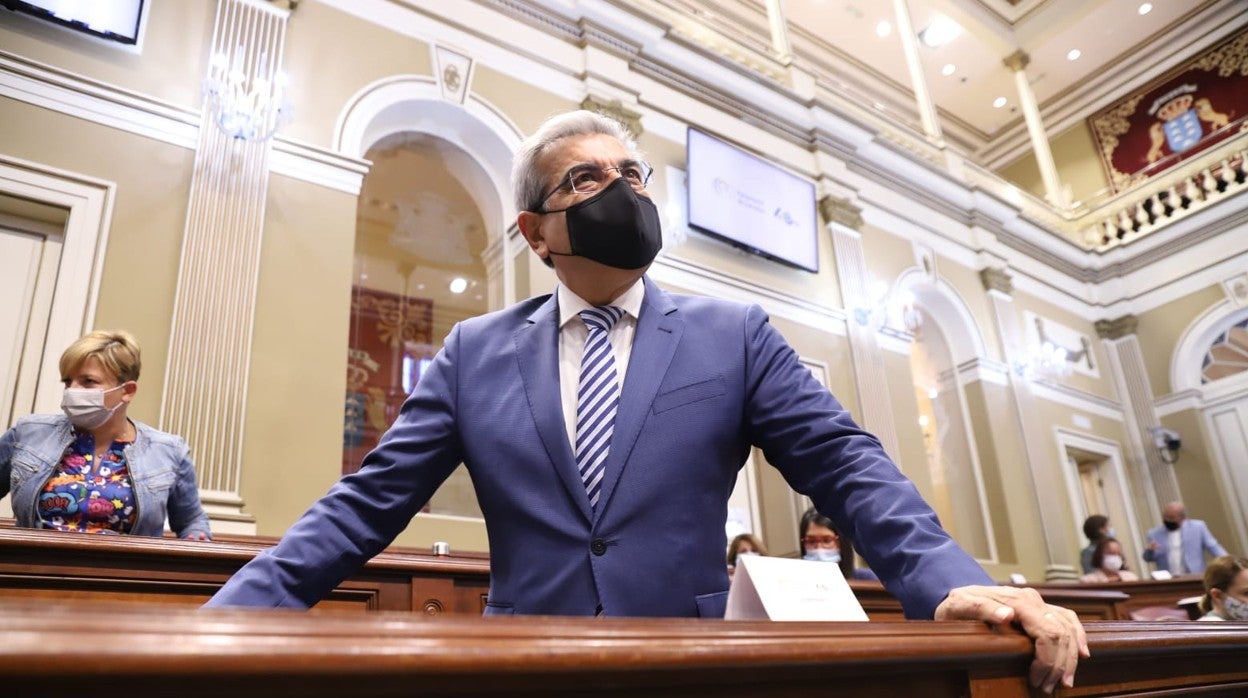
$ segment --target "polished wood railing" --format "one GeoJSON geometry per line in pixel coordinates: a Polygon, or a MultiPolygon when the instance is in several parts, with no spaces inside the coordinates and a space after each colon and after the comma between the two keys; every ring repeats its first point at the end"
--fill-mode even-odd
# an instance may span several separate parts
{"type": "MultiPolygon", "coordinates": [[[[0,599],[0,682],[7,696],[81,695],[108,687],[132,698],[153,696],[257,698],[278,695],[319,696],[640,696],[894,696],[1011,698],[1037,695],[1026,684],[1033,643],[1014,629],[994,630],[975,622],[770,623],[672,619],[507,618],[431,617],[408,613],[307,613],[278,610],[203,610],[162,606],[0,599]]],[[[1087,624],[1092,658],[1080,663],[1075,690],[1058,690],[1060,696],[1190,695],[1229,696],[1248,692],[1248,625],[1235,623],[1108,623],[1087,624]]]]}
{"type": "MultiPolygon", "coordinates": [[[[164,538],[93,536],[0,527],[0,598],[80,599],[142,602],[172,605],[199,605],[208,599],[237,569],[277,540],[273,538],[221,537],[211,542],[195,542],[164,538]]],[[[321,602],[316,610],[405,611],[429,614],[482,614],[489,585],[489,562],[486,554],[466,552],[442,557],[423,550],[393,547],[374,558],[321,602]]],[[[1084,620],[1128,620],[1139,608],[1160,606],[1176,608],[1180,599],[1202,593],[1198,577],[1160,582],[1152,581],[1089,585],[1039,585],[1034,587],[1051,603],[1071,608],[1084,620]]],[[[871,620],[904,620],[900,603],[877,582],[850,580],[850,585],[871,620]]]]}

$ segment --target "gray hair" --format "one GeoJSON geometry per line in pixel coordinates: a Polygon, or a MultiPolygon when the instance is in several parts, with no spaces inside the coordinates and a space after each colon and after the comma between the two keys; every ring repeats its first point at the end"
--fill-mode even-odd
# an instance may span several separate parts
{"type": "Polygon", "coordinates": [[[584,110],[578,110],[555,115],[548,119],[531,135],[522,142],[515,156],[512,173],[515,202],[518,211],[533,211],[539,206],[547,184],[544,180],[544,173],[539,171],[538,164],[541,159],[556,142],[568,137],[599,134],[611,136],[620,141],[638,160],[642,159],[632,135],[625,126],[616,120],[596,112],[584,110]]]}

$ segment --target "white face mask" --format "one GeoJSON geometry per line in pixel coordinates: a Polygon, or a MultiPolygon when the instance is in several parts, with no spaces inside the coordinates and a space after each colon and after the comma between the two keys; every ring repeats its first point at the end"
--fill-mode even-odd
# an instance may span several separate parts
{"type": "Polygon", "coordinates": [[[1223,606],[1227,619],[1235,621],[1248,621],[1248,602],[1242,601],[1223,593],[1223,606]]]}
{"type": "Polygon", "coordinates": [[[1102,568],[1106,570],[1115,571],[1121,570],[1123,565],[1123,558],[1119,555],[1104,555],[1103,557],[1102,568]]]}
{"type": "Polygon", "coordinates": [[[842,559],[838,550],[824,549],[814,549],[806,552],[802,559],[815,561],[837,563],[842,559]]]}
{"type": "Polygon", "coordinates": [[[738,551],[738,557],[743,556],[756,556],[759,554],[755,551],[749,550],[738,551]]]}
{"type": "Polygon", "coordinates": [[[72,388],[65,388],[61,406],[63,411],[75,427],[85,430],[93,430],[106,423],[123,403],[120,401],[111,409],[105,406],[105,393],[124,388],[124,383],[112,389],[72,388]]]}

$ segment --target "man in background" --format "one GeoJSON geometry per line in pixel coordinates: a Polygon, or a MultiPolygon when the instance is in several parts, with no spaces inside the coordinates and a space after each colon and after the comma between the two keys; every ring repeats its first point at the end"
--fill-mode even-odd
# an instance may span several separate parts
{"type": "Polygon", "coordinates": [[[1158,571],[1166,571],[1175,576],[1202,574],[1206,566],[1206,552],[1211,557],[1225,556],[1227,552],[1211,533],[1203,520],[1188,519],[1185,505],[1180,501],[1173,501],[1163,506],[1162,525],[1149,530],[1148,543],[1144,555],[1145,560],[1154,563],[1158,571]]]}

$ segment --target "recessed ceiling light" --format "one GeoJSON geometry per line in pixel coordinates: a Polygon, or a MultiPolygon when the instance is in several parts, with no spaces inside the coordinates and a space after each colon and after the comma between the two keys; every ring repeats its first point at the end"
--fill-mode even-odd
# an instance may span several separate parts
{"type": "Polygon", "coordinates": [[[890,22],[886,20],[882,20],[876,25],[875,32],[879,38],[883,38],[888,36],[891,32],[892,27],[890,22]]]}
{"type": "Polygon", "coordinates": [[[1138,13],[1141,15],[1145,15],[1149,13],[1153,8],[1152,4],[1147,2],[1141,4],[1138,9],[1138,13]]]}
{"type": "Polygon", "coordinates": [[[937,15],[925,29],[919,33],[920,40],[930,48],[938,48],[950,42],[962,33],[962,28],[953,20],[943,15],[937,15]]]}
{"type": "Polygon", "coordinates": [[[956,66],[951,63],[944,65],[941,71],[943,76],[951,76],[956,70],[956,66]]]}
{"type": "Polygon", "coordinates": [[[1004,107],[1007,103],[1007,99],[1003,96],[995,99],[992,104],[994,108],[1000,108],[1004,107]]]}
{"type": "Polygon", "coordinates": [[[467,280],[461,277],[456,277],[449,283],[449,290],[453,293],[458,294],[462,293],[467,288],[468,284],[467,280]]]}
{"type": "Polygon", "coordinates": [[[1067,60],[1072,61],[1077,60],[1081,55],[1081,51],[1078,49],[1071,49],[1066,55],[1067,60]]]}

